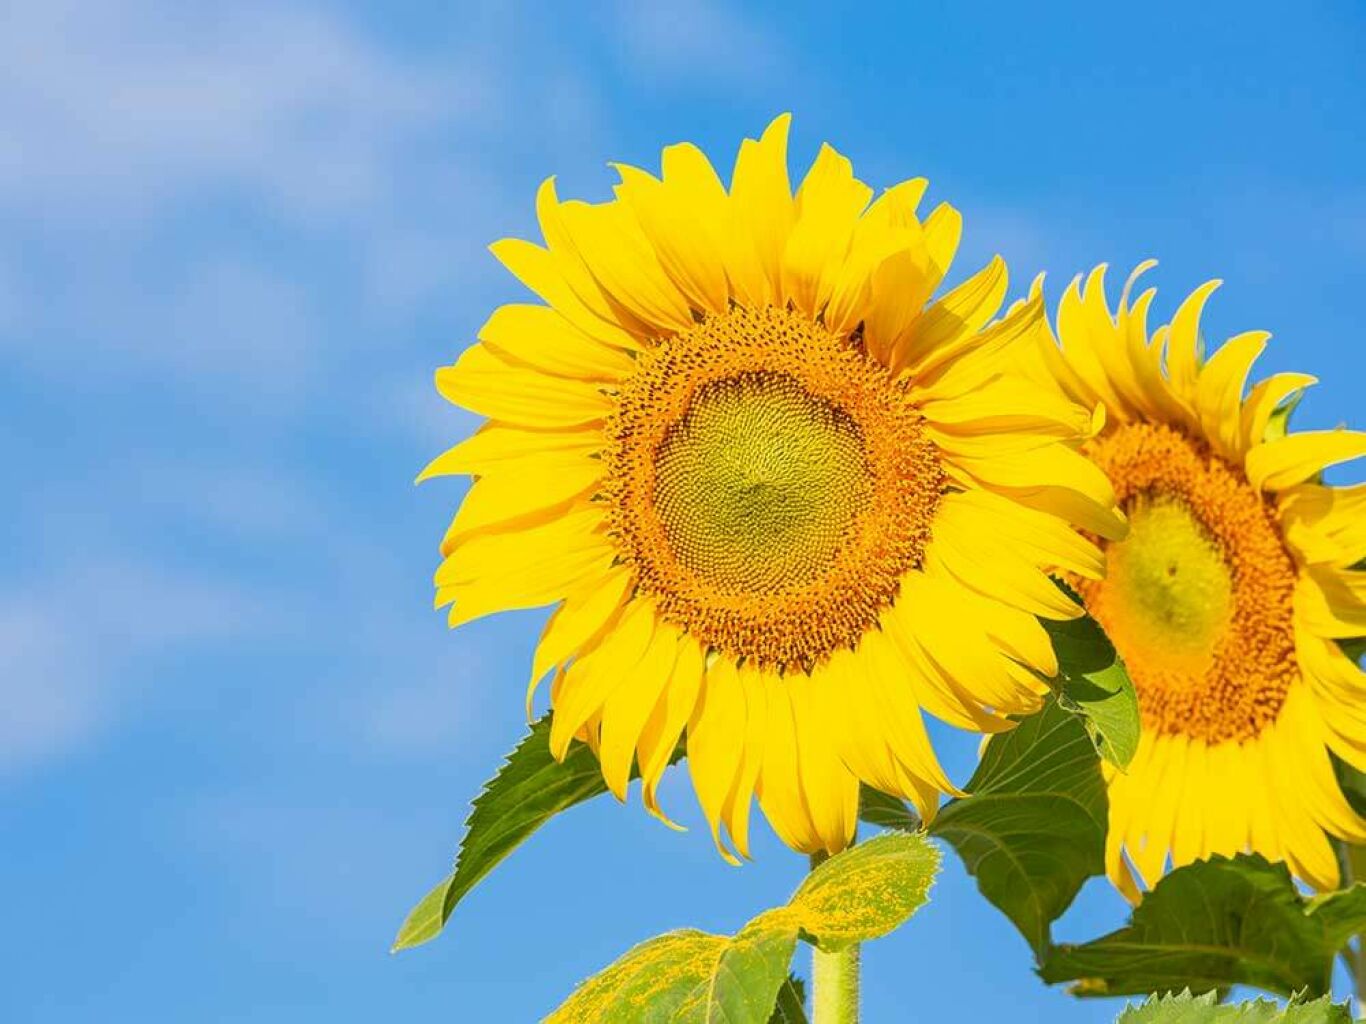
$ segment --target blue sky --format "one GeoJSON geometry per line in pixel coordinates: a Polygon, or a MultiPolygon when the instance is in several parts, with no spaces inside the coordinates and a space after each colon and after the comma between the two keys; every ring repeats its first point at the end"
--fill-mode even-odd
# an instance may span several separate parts
{"type": "MultiPolygon", "coordinates": [[[[1014,295],[1045,268],[1052,299],[1075,272],[1157,256],[1160,312],[1209,276],[1226,278],[1206,323],[1215,338],[1256,326],[1276,333],[1262,370],[1298,368],[1324,377],[1301,410],[1305,425],[1362,424],[1360,299],[1366,280],[1365,14],[1354,0],[1307,5],[1151,3],[1135,7],[868,3],[853,17],[826,6],[633,3],[537,6],[79,3],[9,5],[0,22],[0,448],[8,506],[0,558],[0,938],[0,1020],[531,1021],[634,942],[674,926],[732,929],[794,887],[804,865],[765,832],[756,863],[736,871],[716,858],[704,827],[679,836],[608,798],[553,823],[471,896],[437,944],[394,958],[385,950],[404,911],[446,868],[469,798],[522,731],[521,686],[541,614],[508,615],[449,634],[429,603],[436,542],[461,489],[454,481],[411,487],[417,469],[472,425],[433,393],[432,368],[455,357],[495,304],[522,296],[483,248],[496,237],[531,234],[534,186],[555,172],[563,195],[605,196],[611,159],[652,166],[662,145],[691,138],[727,168],[740,138],[791,109],[798,167],[828,138],[878,187],[921,173],[966,216],[960,275],[998,250],[1010,261],[1014,295]]],[[[1076,1002],[1036,980],[1027,948],[951,861],[928,906],[907,928],[866,950],[867,1020],[1109,1021],[1118,1005],[1076,1002]]],[[[1060,926],[1063,937],[1086,938],[1121,922],[1121,903],[1096,882],[1060,926]]],[[[700,822],[685,784],[674,778],[663,797],[686,823],[700,822]]],[[[946,735],[946,762],[965,780],[973,742],[946,735]]]]}

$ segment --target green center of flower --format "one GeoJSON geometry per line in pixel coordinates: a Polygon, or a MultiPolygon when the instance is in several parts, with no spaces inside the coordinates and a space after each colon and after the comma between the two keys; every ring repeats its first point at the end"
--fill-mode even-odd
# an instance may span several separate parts
{"type": "Polygon", "coordinates": [[[1124,541],[1107,547],[1108,585],[1133,620],[1126,625],[1149,636],[1148,645],[1176,657],[1207,658],[1228,624],[1231,610],[1232,581],[1228,564],[1217,543],[1182,501],[1168,497],[1136,501],[1130,510],[1130,533],[1124,541]]]}
{"type": "Polygon", "coordinates": [[[845,412],[814,396],[788,375],[753,372],[705,384],[695,395],[687,414],[669,431],[657,453],[654,504],[677,560],[723,591],[736,593],[773,591],[814,580],[831,565],[850,536],[858,514],[872,496],[869,472],[858,427],[845,412]]]}
{"type": "Polygon", "coordinates": [[[1140,423],[1121,426],[1091,443],[1088,452],[1109,477],[1132,525],[1125,541],[1106,545],[1108,573],[1104,580],[1078,582],[1087,605],[1123,657],[1137,689],[1145,730],[1200,739],[1210,744],[1254,738],[1275,721],[1298,674],[1294,622],[1295,564],[1282,542],[1273,505],[1247,479],[1241,468],[1224,461],[1202,442],[1166,425],[1140,423]]]}

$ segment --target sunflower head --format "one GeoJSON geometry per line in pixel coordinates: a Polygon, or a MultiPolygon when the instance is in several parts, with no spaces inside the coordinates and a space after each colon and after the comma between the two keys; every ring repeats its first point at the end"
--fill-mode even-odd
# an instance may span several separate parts
{"type": "Polygon", "coordinates": [[[1108,423],[1086,449],[1108,476],[1132,527],[1124,540],[1103,540],[1108,571],[1104,579],[1078,581],[1078,589],[1121,653],[1138,690],[1144,730],[1138,755],[1126,774],[1111,778],[1110,870],[1118,885],[1136,895],[1124,854],[1143,882],[1152,885],[1168,863],[1250,849],[1288,862],[1298,876],[1319,886],[1335,885],[1339,870],[1325,834],[1361,841],[1366,827],[1348,807],[1335,782],[1328,751],[1366,767],[1366,721],[1356,709],[1366,694],[1366,679],[1335,641],[1366,633],[1366,575],[1354,568],[1366,553],[1363,488],[1330,488],[1320,479],[1324,467],[1366,453],[1366,436],[1346,431],[1286,432],[1288,409],[1313,378],[1281,373],[1246,389],[1251,367],[1270,336],[1257,330],[1232,337],[1206,358],[1199,328],[1202,309],[1218,282],[1204,285],[1183,302],[1170,323],[1149,335],[1145,321],[1154,293],[1148,289],[1130,305],[1130,290],[1145,264],[1132,277],[1114,314],[1105,299],[1103,266],[1065,292],[1057,316],[1061,349],[1050,339],[1034,371],[1078,401],[1103,403],[1108,423]]]}
{"type": "Polygon", "coordinates": [[[839,850],[854,833],[859,780],[914,801],[927,818],[951,786],[928,743],[921,709],[968,729],[998,730],[1035,705],[1057,663],[1036,616],[1073,617],[1081,611],[1048,580],[1051,571],[1096,577],[1101,554],[1073,525],[1110,538],[1122,534],[1109,482],[1077,449],[1093,428],[1092,408],[1032,387],[1016,366],[1046,328],[1038,290],[997,319],[1008,282],[999,258],[934,301],[959,242],[960,216],[946,204],[920,216],[924,180],[909,180],[875,195],[840,154],[824,146],[794,195],[788,183],[785,116],[741,147],[728,188],[697,148],[667,147],[659,176],[622,166],[614,200],[599,205],[560,201],[547,181],[536,203],[545,245],[505,239],[493,253],[546,303],[500,307],[454,366],[437,371],[438,388],[450,400],[489,418],[481,431],[437,459],[424,475],[467,472],[476,478],[447,532],[435,584],[453,625],[503,609],[555,605],[535,654],[529,696],[551,674],[552,749],[560,757],[576,738],[594,747],[608,785],[622,797],[633,766],[641,771],[645,806],[658,815],[657,784],[681,735],[701,807],[725,856],[747,855],[750,804],[755,796],[780,837],[799,851],[839,850]]]}

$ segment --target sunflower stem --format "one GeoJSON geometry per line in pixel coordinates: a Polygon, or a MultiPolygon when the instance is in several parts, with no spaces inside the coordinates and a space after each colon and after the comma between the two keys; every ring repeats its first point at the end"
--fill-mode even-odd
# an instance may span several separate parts
{"type": "MultiPolygon", "coordinates": [[[[813,945],[812,962],[812,1024],[859,1024],[860,950],[856,943],[836,951],[828,953],[813,945]]],[[[810,861],[812,870],[828,858],[824,852],[811,855],[810,861]]]]}
{"type": "MultiPolygon", "coordinates": [[[[1366,934],[1358,934],[1343,951],[1343,958],[1351,980],[1357,1016],[1366,1015],[1366,934]]],[[[1366,846],[1351,844],[1340,846],[1342,869],[1342,888],[1348,888],[1358,881],[1366,879],[1366,846]]]]}

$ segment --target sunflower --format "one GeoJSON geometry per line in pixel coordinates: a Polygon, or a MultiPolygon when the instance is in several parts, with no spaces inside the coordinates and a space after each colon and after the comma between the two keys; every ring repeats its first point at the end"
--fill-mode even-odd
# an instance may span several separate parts
{"type": "Polygon", "coordinates": [[[1037,617],[1070,618],[1081,610],[1049,581],[1051,571],[1098,576],[1101,554],[1072,524],[1109,537],[1122,531],[1109,482],[1078,450],[1094,423],[1089,408],[1029,386],[1014,366],[1045,326],[1039,290],[994,324],[1007,284],[1000,258],[931,303],[957,247],[962,220],[947,204],[917,217],[924,179],[901,182],[876,198],[840,154],[824,146],[793,197],[787,173],[787,116],[741,146],[728,191],[700,150],[685,143],[664,149],[660,178],[626,165],[609,203],[559,202],[551,179],[536,202],[546,246],[504,239],[492,253],[545,303],[499,307],[455,365],[436,372],[440,393],[489,421],[423,472],[476,477],[443,540],[436,599],[454,626],[494,611],[556,604],[534,653],[527,708],[540,681],[552,674],[550,749],[561,758],[576,737],[596,751],[607,786],[622,800],[636,766],[646,808],[667,822],[656,796],[661,776],[682,736],[694,789],[723,856],[747,856],[753,796],[782,840],[799,851],[839,851],[855,833],[859,780],[912,801],[928,819],[943,792],[955,792],[928,740],[921,709],[968,730],[998,731],[1036,704],[1057,664],[1037,617]]]}
{"type": "Polygon", "coordinates": [[[1150,888],[1170,864],[1250,850],[1287,863],[1299,878],[1319,888],[1336,888],[1340,872],[1328,836],[1366,842],[1366,823],[1350,809],[1336,782],[1329,751],[1366,770],[1366,678],[1336,641],[1366,634],[1366,573],[1354,568],[1366,554],[1366,487],[1334,488],[1321,482],[1324,467],[1366,454],[1366,434],[1340,430],[1287,433],[1288,410],[1314,379],[1299,373],[1277,373],[1243,393],[1250,371],[1270,335],[1260,331],[1238,334],[1205,360],[1199,326],[1202,309],[1219,282],[1206,283],[1183,301],[1171,322],[1148,336],[1146,324],[1152,289],[1129,305],[1131,286],[1149,263],[1136,269],[1113,316],[1104,293],[1104,266],[1068,288],[1058,311],[1058,338],[1045,344],[1048,373],[1074,400],[1104,404],[1107,425],[1085,448],[1108,475],[1132,527],[1125,540],[1102,540],[1108,571],[1103,579],[1077,579],[1077,588],[1122,655],[1138,692],[1143,728],[1139,751],[1125,774],[1110,770],[1109,875],[1133,899],[1138,895],[1131,870],[1150,888]]]}

